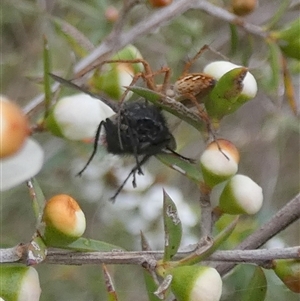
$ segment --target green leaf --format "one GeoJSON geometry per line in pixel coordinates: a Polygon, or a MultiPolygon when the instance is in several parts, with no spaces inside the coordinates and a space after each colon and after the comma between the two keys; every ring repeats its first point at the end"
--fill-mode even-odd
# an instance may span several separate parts
{"type": "Polygon", "coordinates": [[[300,17],[299,17],[294,20],[286,25],[285,28],[280,31],[274,33],[277,38],[287,41],[291,41],[294,39],[300,39],[299,35],[300,29],[300,17]]]}
{"type": "Polygon", "coordinates": [[[91,52],[94,48],[94,46],[85,35],[76,28],[64,20],[61,19],[57,17],[51,19],[55,26],[55,28],[58,34],[62,35],[66,40],[70,46],[73,51],[75,52],[78,57],[82,58],[84,57],[91,52]]]}
{"type": "Polygon", "coordinates": [[[240,67],[239,68],[235,68],[224,74],[218,81],[213,89],[210,93],[209,98],[205,102],[205,107],[209,116],[216,120],[219,120],[226,115],[230,114],[237,110],[247,99],[240,97],[243,87],[243,80],[248,72],[246,67],[240,67]]]}
{"type": "Polygon", "coordinates": [[[29,191],[32,201],[33,210],[37,221],[37,228],[38,228],[42,219],[43,211],[46,201],[45,197],[41,188],[36,178],[32,178],[28,183],[29,191]]]}
{"type": "Polygon", "coordinates": [[[157,285],[155,280],[152,276],[149,271],[145,270],[143,272],[144,276],[145,284],[149,301],[161,301],[154,293],[157,289],[157,285]]]}
{"type": "Polygon", "coordinates": [[[176,254],[181,242],[182,234],[182,226],[180,218],[179,218],[177,209],[175,204],[168,194],[164,190],[163,212],[164,226],[165,240],[164,255],[163,260],[168,261],[176,254]]]}
{"type": "Polygon", "coordinates": [[[294,259],[279,259],[273,261],[273,269],[276,274],[287,287],[288,288],[292,291],[296,293],[300,293],[300,260],[294,259]]]}
{"type": "Polygon", "coordinates": [[[231,45],[230,50],[230,55],[233,56],[237,53],[239,40],[238,30],[236,25],[234,24],[229,24],[230,32],[231,33],[230,38],[231,45]]]}
{"type": "Polygon", "coordinates": [[[297,18],[285,26],[285,28],[280,31],[275,31],[270,34],[270,35],[273,39],[277,40],[277,43],[286,56],[300,60],[300,38],[299,34],[300,30],[300,17],[297,18]]]}
{"type": "MultiPolygon", "coordinates": [[[[160,299],[153,293],[157,290],[158,284],[157,285],[158,282],[156,278],[155,279],[156,275],[155,274],[151,274],[150,270],[144,269],[143,273],[144,275],[145,285],[146,287],[149,300],[150,301],[160,301],[160,299]]],[[[151,248],[149,243],[143,233],[141,231],[141,242],[142,250],[145,251],[151,251],[151,248]]]]}
{"type": "Polygon", "coordinates": [[[108,301],[118,301],[118,299],[113,283],[110,275],[108,269],[107,269],[105,264],[102,264],[102,268],[104,273],[105,284],[108,296],[108,301]]]}
{"type": "Polygon", "coordinates": [[[276,12],[272,14],[271,18],[269,19],[267,24],[264,25],[265,32],[269,30],[277,24],[283,17],[284,13],[288,10],[290,5],[290,1],[288,0],[284,0],[279,2],[279,7],[277,7],[277,11],[276,12]]]}
{"type": "Polygon", "coordinates": [[[269,40],[268,44],[270,53],[270,62],[271,72],[271,76],[268,82],[268,86],[273,92],[277,90],[279,86],[279,84],[281,80],[281,53],[280,49],[277,44],[269,40]]]}
{"type": "Polygon", "coordinates": [[[190,110],[180,102],[173,99],[165,96],[149,89],[140,87],[133,86],[126,88],[130,90],[165,110],[182,120],[186,122],[201,132],[205,129],[204,125],[205,125],[203,121],[197,113],[197,112],[190,110]]]}
{"type": "Polygon", "coordinates": [[[155,155],[162,163],[184,175],[188,178],[193,181],[198,185],[203,181],[202,173],[201,172],[199,168],[198,170],[198,165],[193,164],[173,154],[168,154],[164,153],[164,154],[155,155]]]}
{"type": "MultiPolygon", "coordinates": [[[[158,283],[157,279],[153,278],[155,277],[155,274],[151,274],[151,273],[149,270],[145,269],[143,271],[145,284],[149,300],[150,301],[160,301],[160,299],[153,293],[157,290],[158,284],[156,283],[158,283]]],[[[151,251],[151,248],[149,243],[147,239],[143,233],[141,231],[141,246],[143,251],[151,251]]]]}
{"type": "MultiPolygon", "coordinates": [[[[238,245],[242,241],[245,239],[258,228],[258,223],[256,220],[252,219],[241,219],[239,222],[239,226],[235,228],[232,234],[226,240],[222,245],[222,249],[230,249],[234,246],[238,245]]],[[[223,214],[218,220],[215,224],[215,226],[216,232],[220,232],[236,219],[236,216],[227,214],[223,214]]]]}
{"type": "Polygon", "coordinates": [[[158,105],[160,104],[160,100],[162,96],[162,95],[158,93],[147,88],[140,87],[134,86],[125,87],[132,91],[140,96],[144,97],[144,98],[153,103],[158,105]]]}
{"type": "Polygon", "coordinates": [[[267,290],[267,282],[266,277],[262,268],[258,267],[257,266],[252,277],[247,287],[247,289],[243,295],[241,301],[254,301],[252,300],[259,301],[264,301],[266,296],[267,290]]]}
{"type": "Polygon", "coordinates": [[[177,262],[177,266],[192,265],[193,265],[200,262],[204,260],[212,254],[217,250],[218,250],[221,245],[227,240],[234,230],[237,224],[239,217],[236,217],[234,221],[227,227],[214,238],[213,242],[209,248],[205,251],[200,254],[197,254],[197,251],[186,257],[177,262]]]}
{"type": "Polygon", "coordinates": [[[48,246],[59,248],[67,249],[75,251],[86,252],[109,252],[117,250],[124,250],[123,248],[101,241],[80,237],[80,238],[70,243],[57,242],[49,244],[46,242],[48,246]]]}
{"type": "Polygon", "coordinates": [[[289,43],[287,43],[283,42],[281,46],[280,44],[280,47],[283,53],[288,57],[293,58],[299,60],[300,60],[300,38],[297,37],[297,38],[290,40],[289,43]]]}

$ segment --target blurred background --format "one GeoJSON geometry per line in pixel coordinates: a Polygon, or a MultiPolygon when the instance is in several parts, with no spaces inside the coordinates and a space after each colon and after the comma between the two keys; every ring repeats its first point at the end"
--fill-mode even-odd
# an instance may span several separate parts
{"type": "MultiPolygon", "coordinates": [[[[186,61],[193,56],[204,44],[208,44],[235,63],[247,65],[259,84],[259,91],[256,97],[233,114],[226,117],[222,120],[218,136],[232,141],[240,151],[241,157],[239,173],[248,175],[264,189],[264,206],[256,216],[242,218],[239,236],[245,236],[264,223],[299,192],[299,124],[283,93],[282,78],[276,86],[273,80],[269,49],[264,39],[237,30],[239,37],[236,46],[232,47],[232,27],[223,21],[197,10],[191,10],[169,22],[154,32],[136,40],[134,44],[155,71],[166,65],[171,68],[173,82],[180,76],[186,61]]],[[[200,234],[199,192],[195,184],[175,171],[168,168],[153,157],[144,168],[145,176],[138,178],[136,190],[129,181],[114,205],[108,199],[127,175],[134,163],[132,158],[108,155],[102,147],[82,177],[75,176],[85,164],[92,150],[92,144],[63,140],[45,132],[34,135],[45,151],[45,164],[37,179],[47,199],[58,193],[70,194],[78,201],[87,218],[86,237],[102,240],[130,250],[140,250],[140,231],[144,232],[154,250],[163,248],[162,189],[171,195],[178,208],[184,231],[182,246],[197,242],[200,234]]],[[[80,58],[66,37],[55,27],[54,18],[64,20],[82,33],[91,44],[97,46],[110,32],[123,2],[102,0],[72,1],[63,0],[15,1],[4,0],[2,5],[1,30],[1,92],[22,106],[26,105],[37,95],[43,92],[43,36],[47,37],[50,48],[52,71],[65,77],[80,58]]],[[[42,290],[41,301],[94,300],[107,300],[102,274],[101,266],[65,266],[41,264],[35,268],[39,271],[42,290]]],[[[0,194],[0,207],[1,247],[7,247],[29,241],[35,229],[35,221],[28,190],[25,184],[0,194]]],[[[134,266],[109,266],[120,301],[147,300],[141,268],[134,266]]],[[[165,114],[178,144],[177,152],[198,160],[205,147],[205,140],[196,130],[172,116],[165,114]]],[[[252,274],[253,266],[244,265],[237,268],[236,272],[225,278],[222,300],[240,300],[241,296],[247,289],[247,283],[252,274]]],[[[264,25],[275,15],[283,1],[265,0],[249,15],[244,18],[255,25],[264,25]]],[[[297,295],[289,291],[271,271],[267,271],[268,285],[267,300],[300,300],[297,295]]],[[[269,248],[300,245],[299,220],[269,242],[269,248]]],[[[133,24],[146,18],[155,11],[147,2],[135,7],[129,14],[125,29],[131,28],[133,24]]],[[[287,1],[288,7],[273,27],[280,28],[299,15],[300,2],[287,1]]],[[[299,62],[289,58],[288,63],[292,75],[299,109],[299,62]]],[[[199,72],[207,63],[221,58],[207,50],[193,66],[192,71],[199,72]]],[[[42,106],[30,116],[32,124],[39,119],[43,111],[42,106]]],[[[233,238],[226,247],[231,249],[238,242],[233,238]]],[[[213,1],[217,5],[227,7],[227,1],[213,1]]]]}

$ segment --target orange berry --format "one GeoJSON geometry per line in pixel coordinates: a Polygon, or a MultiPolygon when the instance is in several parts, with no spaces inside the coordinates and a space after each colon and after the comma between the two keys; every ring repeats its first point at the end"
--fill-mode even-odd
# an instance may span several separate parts
{"type": "Polygon", "coordinates": [[[85,230],[85,218],[83,213],[77,202],[70,196],[65,194],[61,194],[53,197],[49,199],[45,206],[44,210],[43,219],[47,226],[53,227],[58,231],[66,235],[74,237],[80,237],[85,230]]]}
{"type": "Polygon", "coordinates": [[[149,0],[149,4],[150,3],[152,7],[163,7],[171,4],[172,2],[172,0],[149,0]]]}
{"type": "Polygon", "coordinates": [[[119,17],[119,11],[113,6],[108,6],[105,11],[105,17],[108,21],[113,22],[117,21],[119,17]]]}
{"type": "Polygon", "coordinates": [[[4,97],[0,95],[0,123],[0,157],[2,158],[10,156],[17,152],[23,145],[30,132],[29,122],[24,114],[20,108],[15,104],[9,101],[4,97]]]}
{"type": "Polygon", "coordinates": [[[233,13],[239,16],[244,16],[253,12],[257,6],[257,0],[232,0],[231,3],[231,5],[233,13]]]}

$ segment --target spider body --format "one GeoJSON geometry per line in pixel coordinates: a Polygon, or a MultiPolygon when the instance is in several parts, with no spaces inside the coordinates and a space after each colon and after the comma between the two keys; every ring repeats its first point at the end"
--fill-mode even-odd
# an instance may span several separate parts
{"type": "Polygon", "coordinates": [[[197,103],[201,102],[202,98],[209,93],[216,83],[216,80],[211,76],[204,73],[191,73],[185,75],[181,77],[174,83],[173,88],[174,93],[176,98],[181,101],[188,106],[194,105],[197,103]]]}

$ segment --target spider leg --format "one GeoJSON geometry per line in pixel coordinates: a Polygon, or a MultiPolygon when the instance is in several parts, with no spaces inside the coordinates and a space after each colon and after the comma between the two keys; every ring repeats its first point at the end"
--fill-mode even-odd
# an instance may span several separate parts
{"type": "Polygon", "coordinates": [[[136,187],[136,177],[135,175],[138,170],[151,156],[149,155],[145,155],[137,165],[133,168],[132,169],[128,175],[123,182],[116,191],[114,195],[110,198],[110,201],[115,202],[116,198],[122,190],[127,182],[131,175],[133,175],[133,179],[132,184],[135,189],[136,187]]]}
{"type": "Polygon", "coordinates": [[[203,53],[204,52],[208,50],[224,59],[224,60],[228,61],[229,59],[225,56],[211,47],[207,44],[204,45],[204,46],[200,48],[200,49],[192,59],[187,62],[184,66],[183,73],[183,75],[188,74],[191,67],[195,62],[203,53]]]}
{"type": "Polygon", "coordinates": [[[83,87],[81,87],[77,85],[71,81],[63,78],[54,74],[50,73],[49,74],[53,79],[61,84],[80,91],[85,93],[86,94],[98,99],[110,107],[113,111],[118,112],[119,107],[115,102],[105,98],[105,97],[99,95],[91,92],[87,89],[83,87]]]}
{"type": "Polygon", "coordinates": [[[182,98],[191,100],[192,103],[196,106],[198,113],[199,117],[204,121],[206,125],[208,125],[210,124],[210,120],[209,117],[205,111],[200,105],[195,96],[191,93],[186,93],[181,96],[182,98]]]}
{"type": "Polygon", "coordinates": [[[193,58],[186,62],[185,66],[184,67],[182,75],[183,73],[183,75],[188,74],[191,67],[195,62],[203,53],[204,52],[209,49],[209,47],[206,43],[196,54],[193,58]]]}
{"type": "Polygon", "coordinates": [[[167,150],[173,154],[181,159],[182,159],[190,163],[195,163],[195,160],[184,156],[178,153],[172,149],[168,147],[166,147],[167,150]]]}
{"type": "Polygon", "coordinates": [[[122,63],[135,64],[139,63],[143,64],[144,70],[144,71],[140,73],[139,77],[144,77],[148,88],[155,91],[156,90],[156,86],[154,82],[152,74],[153,74],[152,70],[149,64],[146,60],[139,58],[141,59],[122,60],[107,60],[102,62],[101,65],[109,63],[122,63]]]}
{"type": "Polygon", "coordinates": [[[143,73],[142,76],[147,85],[148,88],[156,92],[160,92],[164,94],[165,94],[170,82],[171,72],[171,71],[169,67],[162,67],[161,69],[155,72],[153,72],[150,74],[143,73]],[[164,76],[163,83],[159,85],[151,86],[148,84],[149,78],[152,78],[152,82],[154,76],[158,75],[160,74],[164,74],[164,76]]]}
{"type": "Polygon", "coordinates": [[[78,172],[77,176],[81,176],[82,174],[86,169],[94,157],[97,151],[99,138],[102,126],[104,126],[105,121],[101,121],[97,129],[94,142],[93,151],[90,157],[87,162],[83,168],[80,172],[78,172]]]}

